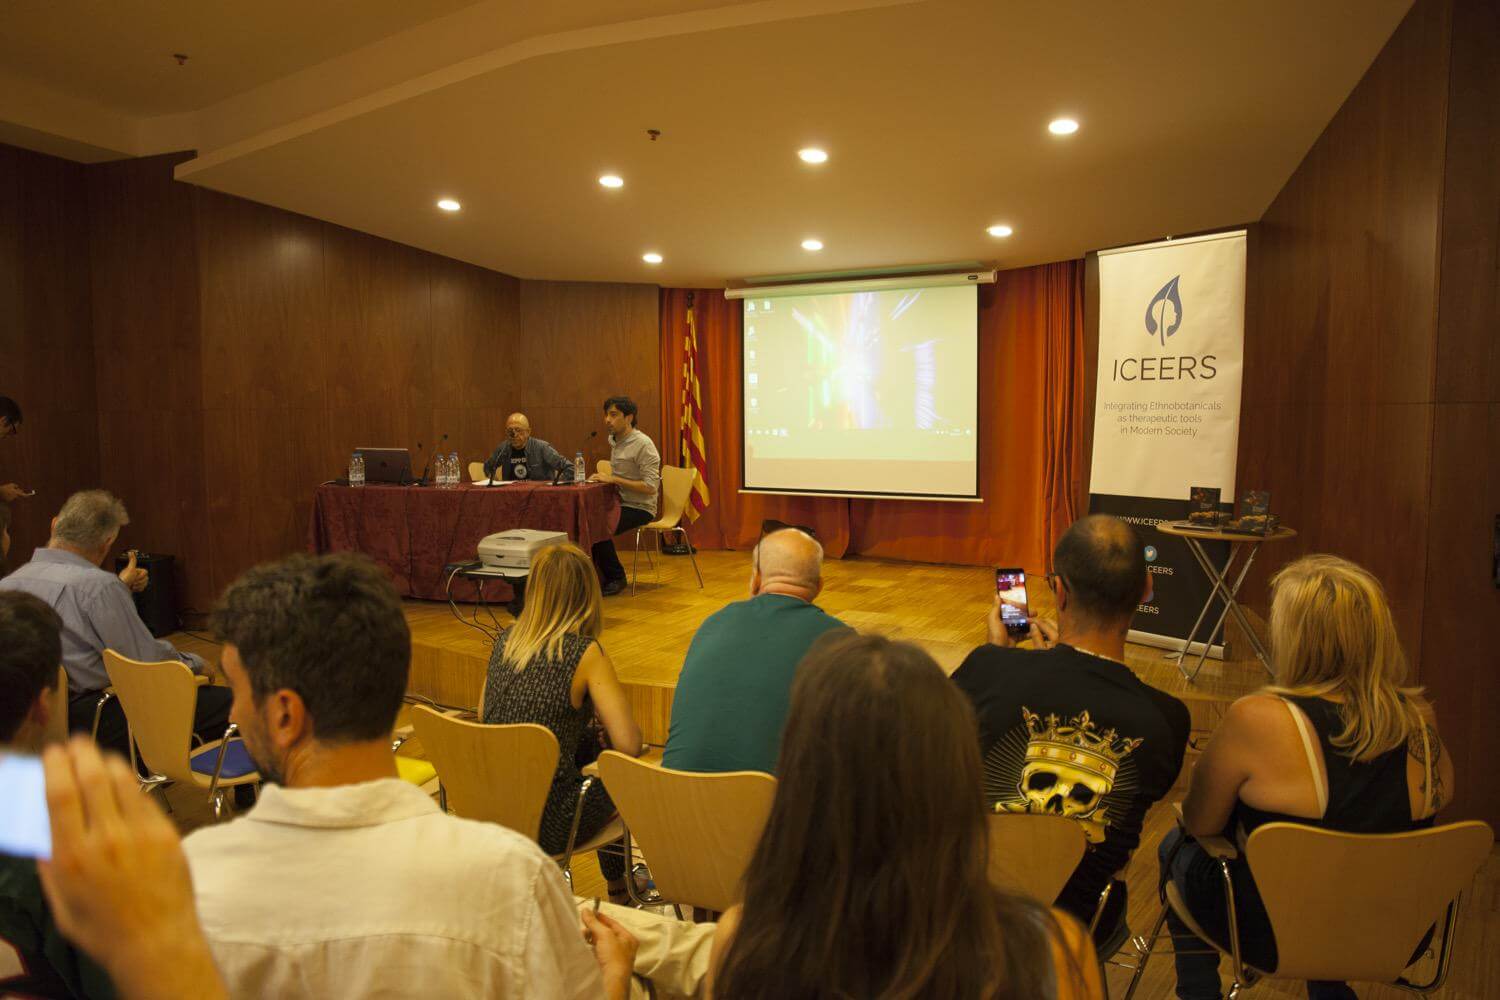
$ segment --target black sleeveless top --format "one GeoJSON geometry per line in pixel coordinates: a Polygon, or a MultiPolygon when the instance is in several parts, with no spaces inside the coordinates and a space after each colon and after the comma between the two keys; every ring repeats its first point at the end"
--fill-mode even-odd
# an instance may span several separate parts
{"type": "Polygon", "coordinates": [[[1289,822],[1342,832],[1370,834],[1391,833],[1430,827],[1434,819],[1412,820],[1407,774],[1407,746],[1399,746],[1367,762],[1356,762],[1331,741],[1345,727],[1338,704],[1325,699],[1282,695],[1283,699],[1297,706],[1309,720],[1321,747],[1327,774],[1327,804],[1321,820],[1257,809],[1239,800],[1231,819],[1231,830],[1238,828],[1246,836],[1259,826],[1272,822],[1289,822]]]}

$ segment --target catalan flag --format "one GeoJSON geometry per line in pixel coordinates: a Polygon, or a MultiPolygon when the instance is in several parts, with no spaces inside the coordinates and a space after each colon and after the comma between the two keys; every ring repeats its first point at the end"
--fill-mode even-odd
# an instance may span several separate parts
{"type": "Polygon", "coordinates": [[[695,312],[690,294],[686,314],[686,327],[684,339],[683,372],[680,425],[682,467],[695,469],[697,473],[689,502],[684,512],[685,519],[689,522],[696,520],[710,503],[706,474],[706,452],[702,430],[702,410],[700,386],[698,375],[698,345],[695,312]]]}

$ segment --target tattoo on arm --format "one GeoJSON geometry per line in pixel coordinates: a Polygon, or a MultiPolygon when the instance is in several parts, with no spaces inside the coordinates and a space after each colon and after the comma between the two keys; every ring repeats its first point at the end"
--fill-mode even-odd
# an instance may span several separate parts
{"type": "Polygon", "coordinates": [[[1423,723],[1426,736],[1425,742],[1421,731],[1414,733],[1408,738],[1408,754],[1424,767],[1418,791],[1426,798],[1428,774],[1431,773],[1432,789],[1432,800],[1434,813],[1441,809],[1445,801],[1440,766],[1442,746],[1434,726],[1429,723],[1423,723]],[[1428,762],[1428,749],[1432,758],[1428,762]]]}

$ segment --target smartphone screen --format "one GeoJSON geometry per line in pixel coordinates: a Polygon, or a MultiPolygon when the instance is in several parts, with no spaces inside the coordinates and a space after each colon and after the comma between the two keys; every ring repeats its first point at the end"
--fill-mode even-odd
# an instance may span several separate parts
{"type": "Polygon", "coordinates": [[[42,859],[50,859],[51,849],[49,820],[45,796],[45,780],[40,757],[4,753],[0,758],[0,853],[42,859]]]}
{"type": "Polygon", "coordinates": [[[996,568],[996,590],[1002,601],[1001,618],[1009,633],[1016,638],[1024,636],[1029,632],[1028,609],[1024,569],[1019,568],[996,568]]]}

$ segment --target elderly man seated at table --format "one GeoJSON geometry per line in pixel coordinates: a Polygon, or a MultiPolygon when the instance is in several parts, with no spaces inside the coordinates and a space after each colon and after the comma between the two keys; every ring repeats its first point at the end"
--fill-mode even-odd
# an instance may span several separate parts
{"type": "Polygon", "coordinates": [[[564,472],[564,478],[571,479],[573,464],[546,441],[532,437],[528,417],[518,412],[510,415],[506,427],[506,441],[496,448],[484,464],[484,471],[487,477],[508,480],[551,481],[559,471],[564,472]]]}

